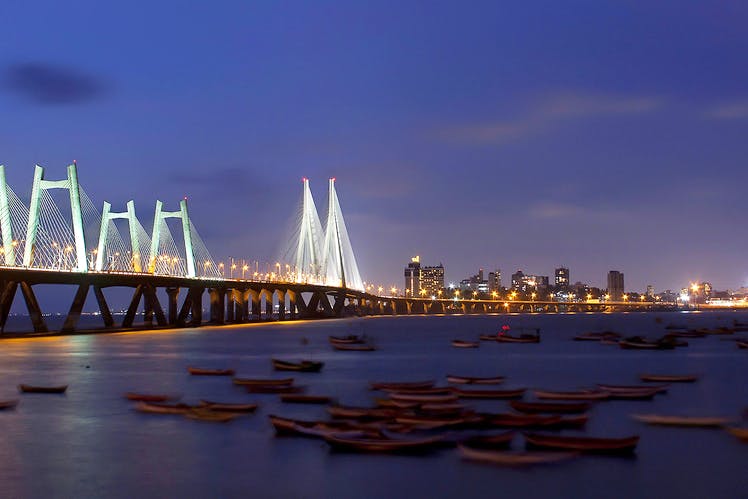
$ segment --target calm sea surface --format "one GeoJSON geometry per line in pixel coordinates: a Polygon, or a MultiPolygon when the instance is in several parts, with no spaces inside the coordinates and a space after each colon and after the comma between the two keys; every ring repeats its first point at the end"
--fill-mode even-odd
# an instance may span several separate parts
{"type": "MultiPolygon", "coordinates": [[[[17,410],[0,412],[0,497],[237,497],[434,498],[445,497],[748,498],[748,446],[721,430],[649,427],[629,419],[631,413],[650,412],[739,418],[748,403],[748,353],[718,336],[688,340],[691,346],[673,351],[627,351],[593,342],[572,342],[573,334],[607,328],[628,334],[659,335],[667,322],[700,326],[730,325],[733,319],[748,322],[748,314],[731,313],[594,314],[375,318],[266,324],[158,332],[88,335],[0,341],[0,399],[21,398],[17,410]],[[636,384],[639,372],[697,373],[703,377],[695,384],[676,384],[652,401],[608,401],[594,406],[585,435],[618,437],[639,434],[641,438],[635,458],[593,456],[541,467],[513,469],[462,461],[454,448],[423,456],[366,455],[332,452],[323,441],[298,438],[276,438],[266,415],[273,414],[309,419],[327,417],[323,407],[279,403],[278,395],[254,395],[232,385],[229,378],[188,376],[186,366],[236,368],[238,376],[272,377],[270,357],[318,359],[326,363],[322,373],[296,373],[297,383],[309,386],[308,393],[334,395],[342,404],[369,405],[379,393],[368,391],[368,381],[436,379],[445,384],[446,373],[477,376],[506,375],[505,386],[569,390],[599,383],[636,384]],[[179,417],[136,413],[122,394],[127,391],[182,393],[184,400],[258,401],[260,410],[226,424],[203,423],[179,417]],[[507,323],[514,327],[541,327],[541,344],[503,344],[482,342],[479,349],[455,349],[449,345],[453,338],[474,339],[507,323]],[[380,349],[375,352],[333,352],[327,342],[328,334],[370,335],[380,349]],[[18,395],[18,383],[71,385],[65,395],[18,395]]],[[[483,411],[508,411],[506,401],[483,401],[469,405],[483,411]]],[[[516,450],[523,446],[520,435],[512,443],[516,450]]]]}

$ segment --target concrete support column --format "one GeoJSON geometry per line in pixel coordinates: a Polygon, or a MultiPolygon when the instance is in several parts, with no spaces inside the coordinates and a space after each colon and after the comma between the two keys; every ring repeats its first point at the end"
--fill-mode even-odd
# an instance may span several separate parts
{"type": "Polygon", "coordinates": [[[285,300],[286,296],[285,295],[285,291],[279,289],[276,291],[278,299],[278,320],[285,320],[286,316],[285,300]]]}
{"type": "Polygon", "coordinates": [[[226,291],[222,288],[210,288],[209,291],[210,304],[209,315],[209,323],[219,325],[224,324],[225,302],[225,297],[226,291]]]}
{"type": "Polygon", "coordinates": [[[225,318],[226,322],[235,322],[235,294],[233,289],[226,289],[226,313],[225,318]]]}
{"type": "Polygon", "coordinates": [[[167,287],[166,291],[168,298],[168,321],[169,325],[174,325],[177,323],[178,305],[178,297],[180,289],[177,287],[167,287]]]}
{"type": "Polygon", "coordinates": [[[192,326],[195,327],[202,325],[202,295],[204,291],[204,288],[194,288],[192,299],[192,326]]]}

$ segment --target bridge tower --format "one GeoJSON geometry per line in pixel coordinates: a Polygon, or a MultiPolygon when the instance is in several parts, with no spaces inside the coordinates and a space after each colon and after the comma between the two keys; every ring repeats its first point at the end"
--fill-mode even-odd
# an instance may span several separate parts
{"type": "Polygon", "coordinates": [[[88,269],[86,256],[84,232],[80,198],[80,191],[77,173],[77,166],[75,162],[67,166],[67,179],[56,181],[44,180],[44,168],[36,164],[29,208],[29,214],[24,251],[23,266],[31,267],[39,225],[40,206],[42,191],[54,189],[65,189],[69,191],[74,239],[74,246],[76,257],[75,271],[86,273],[88,269]]]}
{"type": "Polygon", "coordinates": [[[181,221],[185,249],[187,268],[187,273],[186,277],[192,278],[196,277],[195,257],[194,252],[186,199],[180,201],[180,211],[167,212],[162,210],[163,203],[160,201],[156,201],[156,205],[151,242],[151,248],[148,272],[153,274],[155,271],[160,241],[160,228],[167,218],[179,218],[181,221]]]}
{"type": "Polygon", "coordinates": [[[108,202],[104,202],[100,232],[95,265],[95,271],[102,271],[104,261],[107,237],[108,237],[109,221],[116,219],[124,219],[128,220],[128,224],[132,255],[132,270],[139,273],[143,271],[142,266],[143,261],[137,232],[138,222],[135,213],[134,199],[127,202],[127,211],[116,213],[111,211],[111,204],[108,202]]]}
{"type": "Polygon", "coordinates": [[[13,234],[12,230],[10,208],[8,196],[8,188],[6,180],[4,165],[0,165],[0,231],[2,234],[2,245],[5,265],[15,266],[15,248],[13,244],[13,234]]]}
{"type": "Polygon", "coordinates": [[[323,246],[323,277],[328,285],[354,289],[363,290],[363,285],[349,238],[347,230],[335,188],[335,178],[331,178],[329,182],[328,205],[328,215],[325,230],[325,238],[323,246]]]}
{"type": "Polygon", "coordinates": [[[323,236],[322,227],[314,200],[310,190],[308,178],[303,178],[302,214],[300,231],[294,261],[297,282],[303,282],[305,274],[310,274],[316,278],[319,277],[322,265],[320,245],[320,241],[323,236]]]}

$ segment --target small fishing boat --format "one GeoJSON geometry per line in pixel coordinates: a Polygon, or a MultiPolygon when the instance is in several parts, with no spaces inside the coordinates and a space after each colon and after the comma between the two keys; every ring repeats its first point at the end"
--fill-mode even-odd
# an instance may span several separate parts
{"type": "Polygon", "coordinates": [[[521,452],[497,451],[478,449],[465,445],[458,445],[458,449],[462,458],[469,460],[478,461],[507,466],[522,466],[553,463],[568,460],[579,455],[575,452],[521,452]]]}
{"type": "Polygon", "coordinates": [[[678,382],[693,382],[697,381],[698,377],[697,375],[669,375],[647,374],[643,374],[639,376],[641,380],[647,382],[671,383],[678,382]]]}
{"type": "Polygon", "coordinates": [[[332,397],[319,395],[310,395],[288,394],[282,394],[280,397],[281,402],[288,403],[320,404],[327,404],[333,402],[334,400],[332,397]]]}
{"type": "Polygon", "coordinates": [[[664,350],[674,349],[677,345],[675,340],[671,338],[662,338],[658,340],[648,340],[640,336],[634,336],[618,341],[619,348],[626,349],[664,350]]]}
{"type": "Polygon", "coordinates": [[[217,402],[205,400],[200,400],[200,408],[205,408],[212,411],[223,412],[236,412],[245,413],[254,412],[259,405],[255,403],[231,403],[217,402]]]}
{"type": "Polygon", "coordinates": [[[430,380],[426,381],[402,382],[370,382],[371,390],[377,390],[392,389],[396,390],[401,389],[412,389],[431,388],[435,384],[435,380],[430,380]]]}
{"type": "Polygon", "coordinates": [[[498,414],[483,415],[490,426],[513,428],[544,428],[548,429],[575,428],[579,428],[585,426],[589,418],[587,414],[583,414],[576,416],[544,415],[534,414],[525,414],[502,413],[498,414]]]}
{"type": "Polygon", "coordinates": [[[421,452],[431,450],[441,446],[444,436],[435,436],[427,437],[394,439],[390,438],[352,437],[336,434],[331,434],[324,437],[325,441],[332,447],[337,449],[350,451],[369,452],[421,452]]]}
{"type": "Polygon", "coordinates": [[[406,409],[414,409],[422,406],[422,404],[418,402],[401,402],[389,399],[380,398],[376,398],[375,401],[377,407],[391,408],[406,409]]]}
{"type": "Polygon", "coordinates": [[[510,406],[514,409],[523,413],[557,413],[564,414],[583,413],[590,409],[591,405],[587,402],[567,403],[545,402],[536,402],[510,401],[510,406]]]}
{"type": "Polygon", "coordinates": [[[554,391],[534,390],[535,396],[540,399],[563,400],[604,400],[610,398],[610,393],[606,391],[598,390],[563,391],[554,391]]]}
{"type": "Polygon", "coordinates": [[[175,399],[180,397],[171,396],[164,394],[150,394],[131,392],[126,392],[125,397],[129,400],[133,401],[152,402],[164,402],[175,399]]]}
{"type": "Polygon", "coordinates": [[[294,382],[294,378],[274,379],[252,378],[238,378],[234,377],[232,383],[238,385],[260,385],[265,386],[284,385],[282,386],[292,385],[294,382]]]}
{"type": "Polygon", "coordinates": [[[224,423],[232,420],[239,416],[239,414],[232,412],[217,412],[207,409],[198,408],[187,411],[183,415],[187,418],[205,422],[219,422],[224,423]]]}
{"type": "Polygon", "coordinates": [[[417,407],[419,413],[430,415],[441,415],[462,414],[467,408],[463,405],[458,403],[445,403],[441,404],[422,404],[417,407]]]}
{"type": "Polygon", "coordinates": [[[496,449],[509,447],[516,433],[515,431],[506,431],[501,433],[487,436],[481,435],[472,436],[462,440],[458,443],[461,445],[477,449],[496,449]]]}
{"type": "Polygon", "coordinates": [[[328,339],[331,344],[361,344],[366,343],[366,339],[362,336],[356,335],[348,335],[346,336],[329,336],[328,339]]]}
{"type": "Polygon", "coordinates": [[[149,402],[138,402],[135,406],[135,411],[158,414],[183,414],[197,407],[182,403],[173,404],[149,402]]]}
{"type": "Polygon", "coordinates": [[[16,399],[11,399],[13,400],[0,401],[0,410],[5,410],[14,409],[17,405],[19,401],[16,399]]]}
{"type": "Polygon", "coordinates": [[[585,333],[578,335],[573,338],[576,341],[600,341],[604,339],[611,340],[616,340],[621,338],[621,334],[611,331],[603,331],[601,332],[593,332],[585,333]]]}
{"type": "Polygon", "coordinates": [[[192,367],[188,367],[187,370],[192,375],[220,376],[232,376],[236,373],[234,369],[211,369],[192,367]]]}
{"type": "Polygon", "coordinates": [[[429,388],[409,389],[402,388],[398,389],[389,388],[385,388],[381,390],[387,393],[395,393],[405,395],[417,394],[430,395],[444,395],[453,393],[454,389],[453,387],[433,387],[429,388]]]}
{"type": "Polygon", "coordinates": [[[454,390],[455,395],[460,398],[487,399],[498,399],[521,398],[526,391],[526,388],[513,389],[507,390],[472,390],[456,388],[454,390]]]}
{"type": "Polygon", "coordinates": [[[324,365],[324,362],[305,360],[297,362],[287,361],[276,359],[271,359],[273,366],[276,370],[285,371],[315,372],[319,372],[324,365]]]}
{"type": "Polygon", "coordinates": [[[456,348],[478,348],[481,344],[477,341],[471,341],[455,339],[451,341],[451,345],[456,348]]]}
{"type": "Polygon", "coordinates": [[[502,332],[497,335],[496,340],[497,342],[514,343],[540,343],[540,334],[522,334],[518,336],[513,336],[502,332]]]}
{"type": "Polygon", "coordinates": [[[23,393],[38,393],[59,394],[64,393],[67,389],[69,385],[49,386],[38,386],[34,385],[20,384],[18,387],[19,391],[23,393]]]}
{"type": "Polygon", "coordinates": [[[736,344],[739,349],[748,349],[748,341],[736,341],[736,344]]]}
{"type": "Polygon", "coordinates": [[[730,419],[719,417],[702,417],[680,416],[675,416],[655,414],[633,414],[632,418],[638,421],[653,425],[677,426],[696,427],[720,427],[730,422],[730,419]]]}
{"type": "Polygon", "coordinates": [[[332,347],[336,350],[341,351],[375,351],[376,349],[375,345],[360,343],[353,344],[345,343],[331,343],[332,347]]]}
{"type": "Polygon", "coordinates": [[[706,336],[706,333],[691,330],[689,331],[680,331],[668,332],[664,337],[683,338],[702,338],[706,336]]]}
{"type": "Polygon", "coordinates": [[[351,423],[343,421],[309,421],[286,418],[275,415],[268,415],[269,419],[275,430],[277,435],[299,435],[320,438],[329,433],[350,432],[354,432],[361,434],[361,430],[357,430],[351,423]]]}
{"type": "Polygon", "coordinates": [[[452,375],[447,375],[447,382],[455,384],[483,384],[487,385],[500,384],[504,382],[505,378],[504,376],[485,377],[472,377],[452,375]]]}
{"type": "Polygon", "coordinates": [[[525,438],[527,447],[534,448],[544,448],[570,451],[596,453],[630,453],[634,451],[639,441],[639,436],[634,436],[622,438],[603,438],[575,436],[565,436],[531,433],[523,433],[525,438]]]}
{"type": "Polygon", "coordinates": [[[246,390],[250,393],[275,394],[301,393],[305,391],[306,387],[305,386],[291,385],[245,385],[246,390]]]}
{"type": "Polygon", "coordinates": [[[389,395],[392,400],[406,402],[433,403],[447,403],[456,401],[458,397],[454,394],[427,394],[415,393],[411,394],[399,393],[393,393],[389,395]]]}
{"type": "Polygon", "coordinates": [[[732,334],[735,332],[735,328],[723,327],[713,328],[712,329],[706,328],[701,328],[693,330],[693,331],[705,334],[706,335],[721,335],[732,334]]]}
{"type": "Polygon", "coordinates": [[[396,416],[395,421],[401,424],[408,425],[416,429],[427,430],[464,425],[468,420],[464,417],[434,417],[415,415],[402,415],[400,416],[396,416]]]}
{"type": "Polygon", "coordinates": [[[397,409],[377,407],[373,408],[349,406],[342,406],[336,405],[334,406],[327,407],[327,411],[333,418],[368,419],[391,419],[397,416],[401,411],[397,409]]]}
{"type": "Polygon", "coordinates": [[[659,393],[666,393],[670,385],[669,384],[651,385],[619,385],[601,384],[597,384],[597,387],[601,390],[609,392],[613,394],[617,392],[628,392],[640,390],[643,391],[648,391],[654,389],[659,393]]]}
{"type": "Polygon", "coordinates": [[[727,427],[726,430],[733,435],[742,441],[748,442],[748,428],[732,427],[727,427]]]}
{"type": "Polygon", "coordinates": [[[479,336],[479,340],[484,341],[496,341],[498,335],[496,334],[482,334],[480,335],[479,336]]]}

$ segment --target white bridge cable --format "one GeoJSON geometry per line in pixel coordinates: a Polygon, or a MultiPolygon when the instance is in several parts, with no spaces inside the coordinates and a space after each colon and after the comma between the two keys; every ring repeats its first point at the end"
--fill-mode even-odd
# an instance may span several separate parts
{"type": "Polygon", "coordinates": [[[363,282],[360,276],[340,204],[335,190],[334,179],[331,179],[329,185],[328,211],[325,229],[325,238],[322,250],[324,269],[323,273],[327,285],[334,286],[340,286],[344,284],[347,288],[363,290],[363,282]]]}
{"type": "Polygon", "coordinates": [[[276,261],[282,264],[284,270],[287,264],[291,279],[295,282],[319,282],[322,263],[322,254],[321,247],[324,235],[317,209],[308,186],[308,181],[305,181],[302,194],[281,240],[282,245],[276,261]]]}
{"type": "Polygon", "coordinates": [[[133,271],[132,258],[129,242],[125,242],[114,220],[108,220],[107,236],[104,246],[103,271],[114,271],[129,272],[133,271]]]}
{"type": "Polygon", "coordinates": [[[167,223],[164,219],[159,227],[159,246],[155,255],[151,255],[151,259],[155,257],[155,273],[176,276],[184,276],[188,273],[184,253],[179,251],[167,223]]]}
{"type": "MultiPolygon", "coordinates": [[[[14,264],[17,266],[22,263],[23,253],[28,220],[28,209],[15,193],[10,186],[7,186],[8,210],[10,216],[12,237],[12,242],[14,254],[14,264]]],[[[4,248],[0,248],[1,255],[0,262],[5,265],[10,264],[6,257],[4,248]]]]}
{"type": "Polygon", "coordinates": [[[195,270],[198,276],[217,278],[223,277],[223,272],[216,264],[194,225],[190,219],[189,223],[196,269],[195,270]]]}

